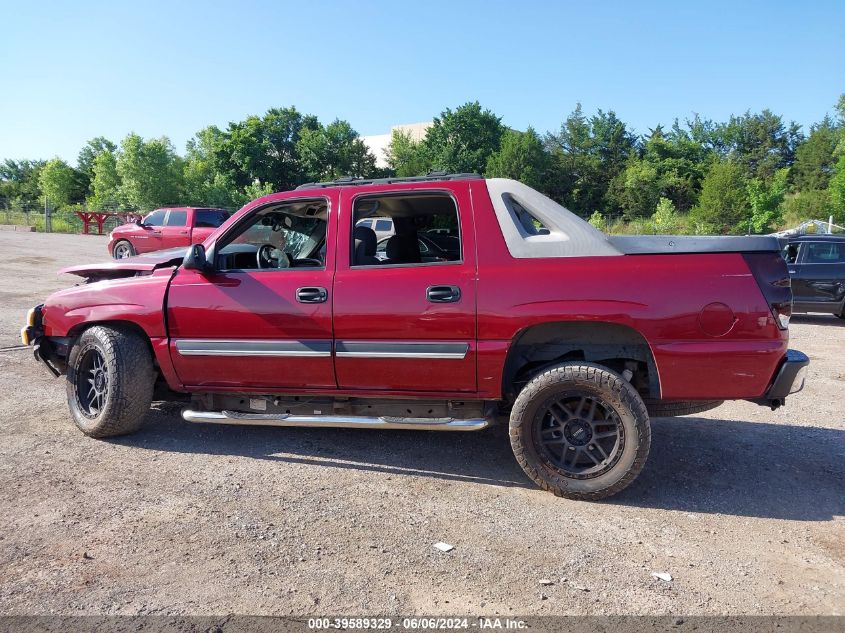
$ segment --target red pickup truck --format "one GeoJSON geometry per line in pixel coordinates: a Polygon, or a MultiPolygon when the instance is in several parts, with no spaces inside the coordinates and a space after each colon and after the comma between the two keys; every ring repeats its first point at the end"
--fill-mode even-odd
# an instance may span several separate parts
{"type": "Polygon", "coordinates": [[[787,270],[774,237],[608,237],[537,191],[512,180],[437,174],[419,178],[317,183],[264,197],[245,206],[200,245],[102,264],[65,269],[88,282],[56,293],[31,310],[21,336],[53,373],[65,374],[69,407],[76,425],[89,436],[104,437],[136,431],[153,399],[185,402],[183,416],[188,422],[292,426],[473,431],[507,419],[513,452],[529,477],[545,489],[569,498],[599,499],[624,489],[643,467],[650,446],[650,416],[682,415],[710,409],[726,399],[745,399],[776,407],[803,386],[808,357],[787,349],[791,294],[787,270]],[[421,256],[418,235],[437,229],[458,237],[461,247],[434,262],[421,256]],[[365,218],[391,218],[394,229],[381,259],[376,257],[377,237],[365,218]]]}
{"type": "Polygon", "coordinates": [[[186,247],[195,243],[201,243],[230,217],[230,213],[224,209],[206,208],[181,207],[156,209],[137,222],[118,226],[109,234],[108,252],[116,259],[122,259],[139,254],[179,247],[186,247]]]}

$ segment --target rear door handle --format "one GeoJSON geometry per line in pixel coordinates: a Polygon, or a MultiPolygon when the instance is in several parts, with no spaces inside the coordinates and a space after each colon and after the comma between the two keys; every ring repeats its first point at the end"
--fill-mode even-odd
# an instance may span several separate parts
{"type": "Polygon", "coordinates": [[[429,286],[426,291],[426,296],[428,301],[434,303],[449,303],[458,302],[461,297],[461,290],[456,286],[429,286]]]}
{"type": "Polygon", "coordinates": [[[304,287],[297,289],[296,294],[297,301],[301,303],[323,303],[327,301],[328,294],[326,289],[322,287],[304,287]]]}

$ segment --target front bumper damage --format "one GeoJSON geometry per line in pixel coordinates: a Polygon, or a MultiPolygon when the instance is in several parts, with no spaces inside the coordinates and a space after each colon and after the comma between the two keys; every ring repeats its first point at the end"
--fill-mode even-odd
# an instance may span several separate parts
{"type": "Polygon", "coordinates": [[[67,338],[48,338],[44,336],[42,305],[38,305],[27,312],[27,324],[21,329],[20,333],[22,344],[33,347],[34,357],[40,362],[56,377],[64,373],[66,368],[67,346],[67,338]]]}

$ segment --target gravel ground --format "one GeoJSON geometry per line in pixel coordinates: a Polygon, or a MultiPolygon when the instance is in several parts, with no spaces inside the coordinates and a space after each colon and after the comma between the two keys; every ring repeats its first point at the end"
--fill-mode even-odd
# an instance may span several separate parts
{"type": "Polygon", "coordinates": [[[777,412],[737,401],[697,417],[653,420],[653,451],[640,478],[620,495],[600,504],[561,500],[535,488],[517,466],[501,429],[472,434],[225,427],[183,424],[175,407],[153,408],[141,433],[111,441],[89,440],[74,428],[67,411],[62,384],[34,362],[29,351],[14,348],[25,310],[74,279],[55,276],[61,266],[106,258],[102,237],[0,233],[0,464],[0,614],[475,614],[844,614],[845,604],[845,321],[821,315],[793,319],[791,344],[812,358],[807,388],[777,412]],[[431,547],[439,540],[455,545],[447,554],[431,547]],[[652,572],[669,572],[670,583],[653,578],[652,572]]]}

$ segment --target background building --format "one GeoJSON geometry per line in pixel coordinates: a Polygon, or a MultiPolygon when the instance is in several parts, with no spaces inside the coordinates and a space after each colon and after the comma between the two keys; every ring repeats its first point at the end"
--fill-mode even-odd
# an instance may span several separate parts
{"type": "Polygon", "coordinates": [[[432,121],[416,123],[395,125],[391,128],[389,133],[377,135],[363,136],[362,139],[376,158],[376,165],[381,168],[387,167],[385,152],[389,145],[394,131],[401,131],[405,133],[409,133],[414,141],[418,142],[424,139],[428,129],[432,126],[432,121]]]}

